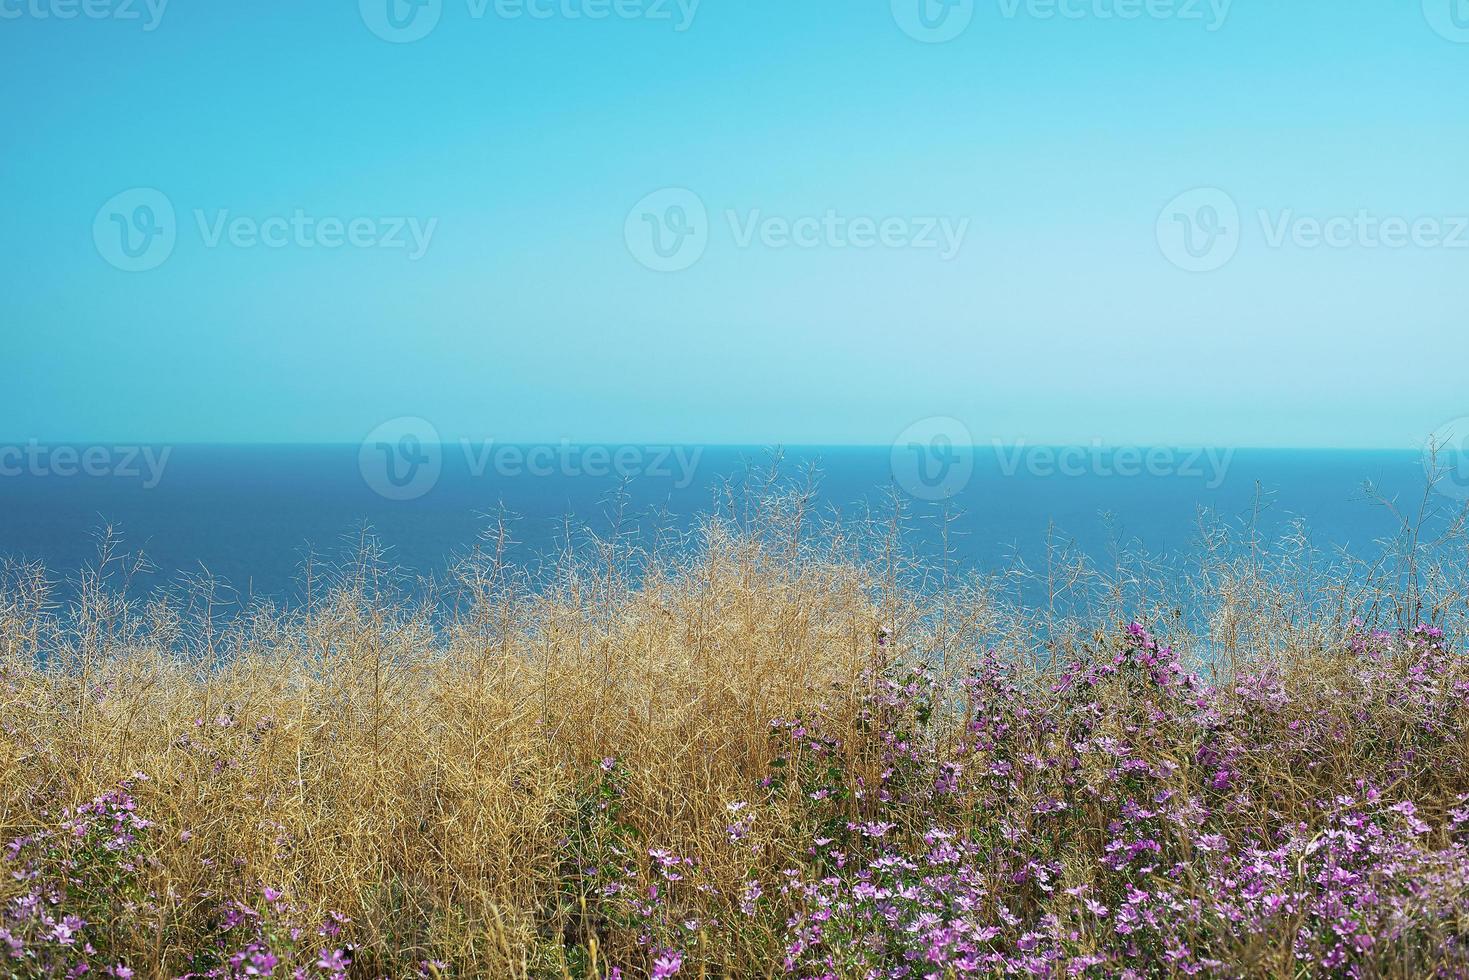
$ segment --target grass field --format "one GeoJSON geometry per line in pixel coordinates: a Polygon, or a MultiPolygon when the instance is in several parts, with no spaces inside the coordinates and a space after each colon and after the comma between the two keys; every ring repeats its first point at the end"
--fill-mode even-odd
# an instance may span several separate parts
{"type": "Polygon", "coordinates": [[[1455,534],[1427,543],[1411,521],[1371,564],[1313,551],[1301,537],[1266,544],[1247,533],[1204,528],[1197,558],[1166,567],[1122,551],[1102,565],[1053,546],[1044,564],[993,578],[959,578],[942,561],[910,561],[895,530],[819,528],[796,496],[710,525],[692,549],[647,554],[615,536],[595,541],[532,585],[503,563],[493,534],[463,560],[437,602],[408,600],[373,553],[310,578],[306,602],[221,617],[206,587],[147,602],[126,598],[124,559],[111,550],[62,605],[38,568],[10,567],[0,605],[1,976],[464,977],[1469,976],[1469,662],[1463,654],[1465,550],[1455,534]]]}

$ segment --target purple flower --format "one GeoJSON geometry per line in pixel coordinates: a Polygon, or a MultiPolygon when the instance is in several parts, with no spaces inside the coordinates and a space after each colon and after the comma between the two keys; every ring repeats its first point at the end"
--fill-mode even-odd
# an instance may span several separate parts
{"type": "Polygon", "coordinates": [[[270,976],[278,962],[278,958],[267,950],[262,950],[251,955],[244,971],[247,976],[270,976]]]}
{"type": "Polygon", "coordinates": [[[63,946],[70,945],[85,924],[81,919],[73,915],[68,915],[61,921],[54,924],[52,928],[52,934],[54,941],[63,946]]]}
{"type": "Polygon", "coordinates": [[[655,959],[651,975],[652,980],[666,980],[677,975],[681,968],[683,960],[680,952],[669,950],[655,959]]]}
{"type": "Polygon", "coordinates": [[[336,949],[331,951],[322,953],[316,963],[317,967],[323,970],[334,972],[344,972],[350,964],[350,958],[343,949],[336,949]]]}

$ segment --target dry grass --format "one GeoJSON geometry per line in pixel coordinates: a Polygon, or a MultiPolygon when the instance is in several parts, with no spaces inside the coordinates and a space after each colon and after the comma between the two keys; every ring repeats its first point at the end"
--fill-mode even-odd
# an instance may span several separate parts
{"type": "MultiPolygon", "coordinates": [[[[1159,624],[1184,654],[1229,672],[1273,662],[1298,697],[1328,699],[1350,680],[1331,661],[1354,615],[1387,627],[1430,621],[1461,630],[1466,616],[1462,541],[1451,535],[1429,546],[1411,527],[1370,566],[1310,550],[1303,538],[1264,544],[1213,526],[1195,564],[1162,566],[1119,550],[1108,568],[1055,545],[1043,565],[988,579],[958,579],[943,559],[922,567],[902,556],[899,520],[875,533],[813,527],[803,496],[784,496],[755,515],[711,524],[694,550],[635,555],[619,535],[597,541],[531,588],[506,564],[493,536],[466,558],[438,603],[413,602],[392,590],[380,555],[313,577],[309,600],[290,610],[262,607],[224,618],[204,590],[140,603],[127,598],[118,577],[124,562],[111,550],[62,607],[36,569],[11,568],[0,604],[0,837],[8,841],[56,824],[57,815],[144,772],[132,795],[150,821],[142,890],[151,897],[113,951],[142,975],[184,973],[224,896],[248,901],[264,884],[285,890],[302,921],[317,922],[333,908],[351,915],[358,974],[406,976],[423,960],[446,961],[456,976],[558,976],[579,971],[567,948],[598,942],[594,962],[640,963],[636,936],[623,928],[588,929],[564,889],[567,843],[600,760],[617,756],[626,775],[627,812],[643,841],[702,858],[703,871],[722,894],[735,895],[750,869],[725,854],[726,803],[747,799],[775,756],[771,719],[821,715],[835,732],[854,728],[863,672],[905,656],[928,658],[954,675],[986,647],[1042,670],[1135,617],[1159,624]],[[892,648],[875,642],[885,623],[897,638],[892,648]]],[[[778,974],[775,936],[756,932],[725,941],[707,970],[745,975],[778,974]]],[[[1353,742],[1323,746],[1318,783],[1350,782],[1373,749],[1353,742]]],[[[772,877],[792,859],[790,842],[771,837],[764,859],[772,877]]],[[[1296,793],[1303,809],[1319,787],[1296,793]]]]}

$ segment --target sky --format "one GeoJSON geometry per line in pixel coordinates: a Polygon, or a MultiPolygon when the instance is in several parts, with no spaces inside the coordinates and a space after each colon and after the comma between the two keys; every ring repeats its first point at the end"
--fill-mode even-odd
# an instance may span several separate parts
{"type": "Polygon", "coordinates": [[[1469,0],[330,0],[0,0],[0,260],[7,272],[0,294],[0,441],[354,442],[395,418],[426,419],[443,440],[881,445],[931,418],[957,419],[977,442],[1408,448],[1469,411],[1460,374],[1469,304],[1469,0]]]}

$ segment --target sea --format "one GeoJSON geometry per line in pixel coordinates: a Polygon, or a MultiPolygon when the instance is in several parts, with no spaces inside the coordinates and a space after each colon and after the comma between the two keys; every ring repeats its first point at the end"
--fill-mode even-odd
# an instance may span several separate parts
{"type": "Polygon", "coordinates": [[[266,598],[288,603],[301,595],[304,564],[347,556],[369,533],[407,578],[438,577],[501,516],[509,523],[511,562],[544,563],[571,539],[618,533],[626,540],[694,529],[714,511],[743,515],[754,498],[774,492],[804,492],[812,521],[883,522],[900,512],[918,551],[946,551],[955,568],[991,573],[1040,556],[1049,539],[1099,557],[1120,545],[1167,557],[1198,546],[1201,521],[1255,528],[1269,538],[1302,526],[1316,545],[1367,554],[1401,529],[1399,513],[1414,514],[1425,502],[1445,513],[1469,496],[1462,479],[1430,489],[1423,457],[1407,451],[1137,449],[1124,447],[969,447],[943,442],[871,447],[433,444],[408,434],[357,445],[12,446],[0,452],[0,559],[42,563],[61,591],[97,558],[98,535],[109,527],[128,553],[147,556],[147,587],[166,587],[206,573],[244,600],[266,598]]]}

